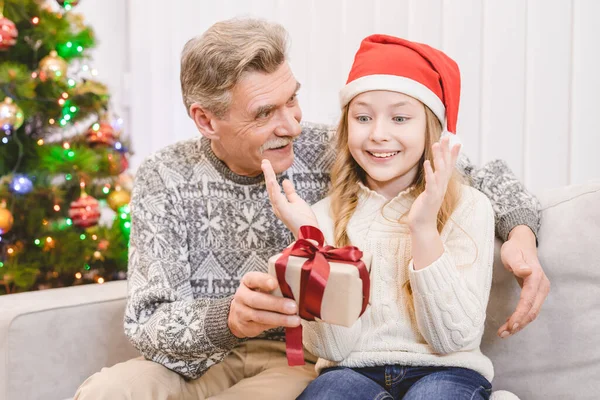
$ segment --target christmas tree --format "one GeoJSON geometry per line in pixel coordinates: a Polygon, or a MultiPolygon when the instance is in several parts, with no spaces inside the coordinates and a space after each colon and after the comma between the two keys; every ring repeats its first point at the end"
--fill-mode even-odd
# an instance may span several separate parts
{"type": "Polygon", "coordinates": [[[0,0],[0,294],[122,279],[125,275],[130,222],[128,206],[132,179],[126,173],[129,153],[128,145],[121,137],[122,121],[110,108],[110,98],[106,86],[94,79],[97,73],[90,65],[89,51],[96,45],[92,29],[84,24],[82,16],[73,11],[79,0],[12,0],[0,0]]]}

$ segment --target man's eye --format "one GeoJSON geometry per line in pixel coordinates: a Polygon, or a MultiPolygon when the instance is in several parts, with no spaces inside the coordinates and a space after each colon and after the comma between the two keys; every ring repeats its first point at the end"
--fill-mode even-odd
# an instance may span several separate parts
{"type": "Polygon", "coordinates": [[[272,111],[273,110],[267,110],[262,112],[257,115],[257,119],[263,119],[267,118],[271,115],[272,111]]]}

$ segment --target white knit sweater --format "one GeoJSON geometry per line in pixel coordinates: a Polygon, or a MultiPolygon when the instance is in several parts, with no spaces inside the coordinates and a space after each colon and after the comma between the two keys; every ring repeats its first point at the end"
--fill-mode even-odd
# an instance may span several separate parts
{"type": "MultiPolygon", "coordinates": [[[[475,370],[491,381],[493,377],[493,364],[479,349],[484,328],[485,314],[491,285],[494,244],[494,214],[487,196],[468,186],[463,186],[460,202],[441,233],[445,251],[442,256],[430,265],[418,271],[413,270],[410,233],[407,225],[395,222],[408,213],[414,199],[410,189],[401,193],[389,203],[383,196],[361,185],[358,206],[348,225],[347,231],[352,244],[371,254],[371,294],[370,305],[362,317],[350,328],[332,325],[321,322],[304,322],[304,346],[319,358],[317,370],[333,366],[364,367],[396,364],[406,366],[455,366],[475,370]]],[[[326,198],[313,206],[327,243],[333,243],[333,222],[330,216],[330,199],[326,198]]]]}

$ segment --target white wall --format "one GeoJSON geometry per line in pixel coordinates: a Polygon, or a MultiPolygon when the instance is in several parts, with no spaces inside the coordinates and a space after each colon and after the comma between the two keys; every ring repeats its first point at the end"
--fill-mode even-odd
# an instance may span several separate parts
{"type": "Polygon", "coordinates": [[[72,10],[84,15],[86,24],[93,27],[96,37],[97,45],[92,51],[93,60],[89,64],[99,72],[94,78],[108,85],[111,96],[111,106],[125,121],[124,132],[131,133],[129,110],[129,91],[127,85],[127,71],[129,71],[129,44],[127,27],[128,21],[127,13],[128,9],[127,1],[121,0],[83,0],[72,10]]]}
{"type": "MultiPolygon", "coordinates": [[[[123,35],[129,39],[130,126],[136,153],[133,164],[137,166],[146,155],[172,142],[198,134],[182,105],[179,86],[179,53],[188,39],[201,33],[216,21],[236,16],[257,16],[280,22],[289,30],[292,43],[290,55],[292,69],[303,86],[300,95],[305,120],[334,123],[338,117],[337,92],[345,81],[355,52],[361,39],[371,33],[386,33],[424,42],[444,50],[459,63],[463,76],[462,96],[459,129],[468,155],[479,164],[495,158],[503,158],[534,192],[570,183],[580,183],[600,176],[600,134],[594,115],[600,107],[600,75],[597,68],[600,57],[600,24],[596,21],[600,13],[600,2],[596,0],[337,0],[229,0],[215,1],[181,0],[169,4],[153,0],[128,0],[127,33],[123,34],[121,24],[108,14],[106,37],[98,28],[99,39],[110,43],[119,41],[123,35]]],[[[101,4],[117,4],[118,0],[104,0],[101,4]]],[[[79,7],[92,6],[93,0],[87,0],[79,7]]]]}

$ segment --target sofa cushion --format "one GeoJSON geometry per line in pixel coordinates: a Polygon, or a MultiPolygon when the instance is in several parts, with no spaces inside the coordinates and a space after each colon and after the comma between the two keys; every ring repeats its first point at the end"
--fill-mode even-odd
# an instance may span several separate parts
{"type": "Polygon", "coordinates": [[[127,293],[125,281],[89,285],[15,294],[0,297],[0,382],[0,399],[63,399],[73,395],[78,386],[89,376],[102,368],[140,355],[129,343],[123,332],[123,316],[127,293]]]}
{"type": "Polygon", "coordinates": [[[520,294],[520,289],[514,277],[502,267],[498,250],[496,254],[493,282],[488,311],[482,351],[492,359],[495,369],[494,388],[510,390],[523,399],[597,399],[600,388],[600,182],[584,185],[566,187],[546,192],[539,196],[542,206],[542,224],[539,234],[539,259],[553,287],[537,319],[515,336],[504,339],[497,338],[496,332],[515,308],[520,294]]]}

